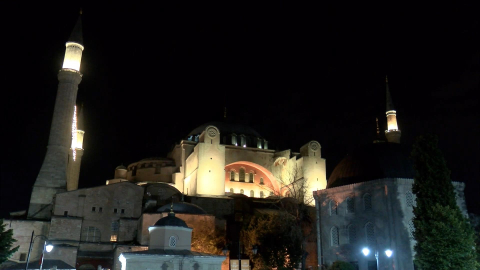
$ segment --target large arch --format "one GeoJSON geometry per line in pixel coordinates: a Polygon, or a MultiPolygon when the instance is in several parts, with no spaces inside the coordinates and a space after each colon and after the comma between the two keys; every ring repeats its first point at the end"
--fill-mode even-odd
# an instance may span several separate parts
{"type": "Polygon", "coordinates": [[[238,193],[240,189],[245,190],[245,194],[250,194],[250,191],[254,191],[254,197],[260,197],[260,191],[261,191],[268,196],[269,192],[273,192],[275,195],[280,194],[280,186],[276,178],[269,170],[262,166],[258,164],[252,162],[246,161],[238,161],[229,164],[225,166],[225,192],[232,192],[229,190],[233,189],[234,193],[238,193]],[[238,176],[240,169],[244,169],[247,176],[252,172],[254,173],[254,180],[252,184],[248,179],[244,182],[240,182],[238,176]],[[232,171],[236,173],[236,178],[232,181],[231,177],[232,171]],[[263,180],[263,184],[261,183],[261,179],[263,180]]]}

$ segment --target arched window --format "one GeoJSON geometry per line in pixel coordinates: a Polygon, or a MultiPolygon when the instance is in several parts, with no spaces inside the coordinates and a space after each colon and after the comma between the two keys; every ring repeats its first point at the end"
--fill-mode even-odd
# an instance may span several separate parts
{"type": "Polygon", "coordinates": [[[412,207],[414,204],[414,200],[413,195],[411,191],[407,191],[406,194],[406,203],[408,207],[412,207]]]}
{"type": "Polygon", "coordinates": [[[234,194],[232,193],[234,193],[234,189],[232,188],[230,188],[230,193],[234,194]]]}
{"type": "Polygon", "coordinates": [[[331,230],[331,239],[330,243],[331,241],[331,246],[339,246],[339,231],[337,227],[332,227],[331,230]]]}
{"type": "Polygon", "coordinates": [[[82,241],[89,242],[100,242],[101,240],[101,234],[99,229],[95,227],[91,226],[83,228],[82,233],[82,241]]]}
{"type": "Polygon", "coordinates": [[[262,178],[260,178],[260,185],[264,185],[264,179],[262,178]]]}
{"type": "Polygon", "coordinates": [[[370,222],[365,225],[365,231],[367,243],[369,247],[374,247],[375,245],[375,231],[374,224],[370,222]]]}
{"type": "Polygon", "coordinates": [[[234,171],[230,171],[230,181],[235,181],[235,172],[234,171]]]}
{"type": "Polygon", "coordinates": [[[364,205],[364,209],[367,210],[371,210],[372,208],[372,196],[368,193],[363,196],[364,205]]]}
{"type": "Polygon", "coordinates": [[[349,244],[355,244],[357,240],[357,238],[356,229],[354,225],[350,224],[348,227],[348,232],[349,244]]]}
{"type": "Polygon", "coordinates": [[[246,139],[245,135],[241,134],[240,136],[241,144],[242,147],[246,147],[246,139]]]}
{"type": "Polygon", "coordinates": [[[240,194],[244,194],[244,190],[242,189],[240,189],[240,194]]]}
{"type": "Polygon", "coordinates": [[[264,192],[262,191],[260,191],[260,198],[264,198],[264,192]]]}
{"type": "Polygon", "coordinates": [[[244,168],[240,168],[239,173],[239,181],[241,182],[245,182],[245,170],[244,168]]]}
{"type": "Polygon", "coordinates": [[[112,221],[111,226],[111,237],[110,241],[113,242],[117,242],[118,240],[119,225],[119,221],[112,221]]]}
{"type": "Polygon", "coordinates": [[[253,173],[249,173],[249,182],[252,183],[254,182],[254,174],[253,173]]]}
{"type": "Polygon", "coordinates": [[[231,137],[232,141],[232,145],[238,146],[237,145],[237,138],[236,134],[232,134],[231,137]]]}
{"type": "Polygon", "coordinates": [[[331,200],[329,203],[329,212],[330,216],[335,215],[337,215],[337,202],[335,200],[331,200]]]}
{"type": "Polygon", "coordinates": [[[252,189],[250,192],[250,197],[254,197],[254,191],[252,189]]]}
{"type": "Polygon", "coordinates": [[[354,213],[354,199],[351,197],[347,197],[346,201],[347,209],[347,213],[354,213]]]}

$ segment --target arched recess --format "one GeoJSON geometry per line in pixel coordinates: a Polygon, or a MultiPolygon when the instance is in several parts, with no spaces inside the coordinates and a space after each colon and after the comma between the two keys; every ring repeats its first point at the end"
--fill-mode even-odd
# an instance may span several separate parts
{"type": "Polygon", "coordinates": [[[256,194],[260,194],[260,191],[264,191],[264,193],[269,194],[271,191],[275,194],[280,194],[280,186],[275,177],[269,170],[262,166],[252,162],[244,161],[239,161],[237,162],[231,163],[225,166],[225,191],[228,192],[230,188],[234,188],[235,190],[242,189],[254,190],[256,194]],[[247,172],[253,172],[253,183],[250,183],[248,180],[244,182],[230,181],[230,171],[240,171],[240,168],[242,168],[247,172]],[[261,184],[260,179],[263,179],[263,184],[261,184]]]}

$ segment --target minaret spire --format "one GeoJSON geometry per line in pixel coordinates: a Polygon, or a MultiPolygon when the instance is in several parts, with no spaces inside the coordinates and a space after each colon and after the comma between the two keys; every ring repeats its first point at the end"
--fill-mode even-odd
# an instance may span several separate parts
{"type": "Polygon", "coordinates": [[[386,105],[387,127],[388,125],[386,132],[385,130],[386,137],[388,142],[395,143],[400,143],[401,133],[401,132],[398,128],[396,116],[396,112],[394,108],[393,103],[390,92],[389,87],[388,81],[388,77],[386,75],[386,105]]]}
{"type": "Polygon", "coordinates": [[[33,219],[40,219],[47,220],[51,218],[52,212],[52,204],[55,194],[66,191],[67,187],[67,170],[69,153],[72,143],[72,120],[74,116],[74,108],[77,96],[78,86],[82,79],[80,68],[82,53],[84,48],[81,30],[81,15],[79,18],[66,45],[65,57],[62,69],[58,72],[58,78],[59,82],[48,142],[46,155],[43,163],[34,185],[32,191],[28,213],[28,218],[33,219]]]}

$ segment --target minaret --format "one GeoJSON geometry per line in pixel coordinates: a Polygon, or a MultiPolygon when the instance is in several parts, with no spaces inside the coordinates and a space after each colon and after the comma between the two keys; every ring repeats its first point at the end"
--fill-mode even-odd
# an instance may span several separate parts
{"type": "Polygon", "coordinates": [[[78,189],[78,183],[80,171],[81,160],[84,152],[83,145],[84,132],[83,119],[83,106],[77,111],[77,106],[74,107],[74,115],[72,123],[72,143],[69,152],[67,172],[67,191],[70,191],[78,189]]]}
{"type": "Polygon", "coordinates": [[[393,105],[392,99],[390,94],[388,82],[388,78],[386,76],[386,107],[387,125],[387,129],[385,132],[386,138],[388,142],[393,143],[400,143],[401,133],[401,132],[398,128],[396,116],[396,112],[393,105]]]}
{"type": "Polygon", "coordinates": [[[53,199],[55,194],[66,191],[67,185],[67,169],[68,155],[72,140],[72,122],[79,83],[81,82],[82,76],[80,72],[80,67],[83,48],[81,17],[79,18],[66,45],[66,51],[62,69],[58,72],[58,78],[59,82],[49,137],[46,156],[36,180],[33,188],[28,211],[28,218],[33,219],[50,219],[53,199]]]}

